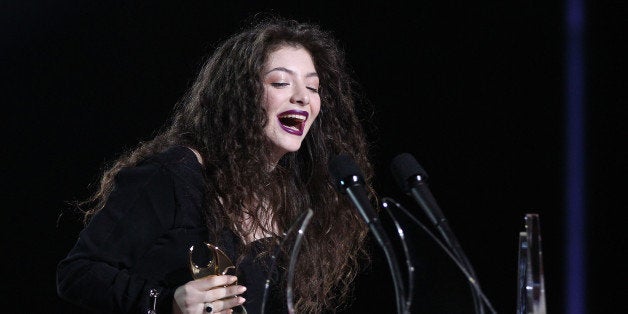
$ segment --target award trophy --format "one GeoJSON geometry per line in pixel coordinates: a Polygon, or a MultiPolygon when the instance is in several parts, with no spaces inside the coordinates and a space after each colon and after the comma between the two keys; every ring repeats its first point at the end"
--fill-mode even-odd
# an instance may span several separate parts
{"type": "MultiPolygon", "coordinates": [[[[208,243],[205,243],[197,248],[191,246],[189,250],[189,256],[190,268],[193,278],[197,279],[208,276],[223,275],[235,275],[235,267],[226,254],[215,245],[208,243]]],[[[246,314],[247,312],[244,306],[240,305],[232,309],[234,313],[239,313],[246,314]]],[[[231,285],[238,284],[236,282],[231,285]]]]}
{"type": "Polygon", "coordinates": [[[524,217],[525,227],[525,231],[520,232],[519,239],[518,264],[518,284],[517,307],[517,314],[547,314],[546,309],[544,279],[541,242],[540,225],[538,214],[528,213],[524,217]]]}

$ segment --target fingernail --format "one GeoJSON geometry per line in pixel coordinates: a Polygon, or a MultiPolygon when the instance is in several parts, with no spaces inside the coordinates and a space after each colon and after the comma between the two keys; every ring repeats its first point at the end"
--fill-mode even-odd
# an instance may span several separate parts
{"type": "Polygon", "coordinates": [[[241,286],[237,289],[238,293],[241,293],[247,290],[248,289],[244,286],[241,286]]]}
{"type": "Polygon", "coordinates": [[[235,276],[230,276],[229,281],[232,282],[236,281],[237,279],[237,277],[235,276]]]}
{"type": "Polygon", "coordinates": [[[238,297],[238,303],[241,304],[245,302],[246,300],[246,299],[242,297],[238,297]]]}

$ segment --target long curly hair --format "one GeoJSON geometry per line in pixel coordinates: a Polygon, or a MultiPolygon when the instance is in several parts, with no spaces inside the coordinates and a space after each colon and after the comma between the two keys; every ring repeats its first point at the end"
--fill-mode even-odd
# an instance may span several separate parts
{"type": "Polygon", "coordinates": [[[334,156],[342,153],[350,155],[362,170],[369,195],[375,204],[375,194],[371,186],[373,171],[369,161],[366,137],[356,111],[356,85],[345,62],[344,53],[333,36],[318,25],[271,17],[246,28],[224,41],[207,60],[191,87],[176,105],[172,118],[152,140],[143,142],[120,157],[103,173],[98,190],[85,202],[89,207],[85,212],[85,224],[103,207],[114,186],[114,177],[122,168],[131,166],[174,145],[184,145],[195,149],[202,155],[207,191],[204,209],[209,231],[216,236],[226,228],[240,235],[261,231],[279,240],[304,210],[311,208],[314,213],[303,240],[295,274],[293,290],[297,312],[314,313],[339,310],[347,300],[361,263],[369,260],[364,248],[367,228],[346,198],[339,196],[328,173],[328,162],[334,156]],[[271,167],[271,145],[263,130],[269,119],[262,104],[264,95],[261,74],[269,54],[285,46],[302,47],[310,53],[320,80],[321,110],[298,151],[284,155],[275,168],[271,167]],[[245,217],[249,230],[241,230],[245,217]]]}

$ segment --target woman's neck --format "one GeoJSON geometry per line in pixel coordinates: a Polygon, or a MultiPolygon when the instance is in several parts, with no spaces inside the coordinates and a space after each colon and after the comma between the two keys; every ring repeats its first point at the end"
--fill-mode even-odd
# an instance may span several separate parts
{"type": "MultiPolygon", "coordinates": [[[[278,228],[272,221],[272,215],[267,203],[263,201],[261,206],[252,205],[252,207],[257,207],[257,214],[260,224],[267,228],[262,228],[259,226],[255,226],[255,220],[245,211],[243,214],[241,226],[235,226],[235,229],[242,240],[246,245],[254,241],[270,237],[275,233],[276,235],[278,228]],[[266,227],[272,225],[271,228],[266,227]],[[272,231],[267,231],[269,229],[272,231]]],[[[186,147],[193,152],[196,157],[199,164],[203,165],[203,160],[201,154],[195,149],[191,147],[186,147]]],[[[272,164],[271,171],[275,166],[277,164],[272,164]]],[[[258,202],[257,200],[250,203],[254,204],[258,202]]],[[[221,204],[223,199],[219,197],[221,204]]]]}
{"type": "Polygon", "coordinates": [[[277,233],[278,229],[276,225],[273,221],[272,211],[268,206],[268,202],[263,202],[256,201],[252,202],[248,202],[251,204],[249,210],[242,211],[241,224],[235,228],[240,237],[245,244],[248,244],[254,241],[274,236],[272,235],[277,233]],[[253,209],[255,217],[249,214],[253,209]]]}

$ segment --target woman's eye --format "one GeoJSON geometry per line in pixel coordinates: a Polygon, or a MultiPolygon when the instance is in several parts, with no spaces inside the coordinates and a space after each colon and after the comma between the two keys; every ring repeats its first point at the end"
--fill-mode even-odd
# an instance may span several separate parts
{"type": "Polygon", "coordinates": [[[319,92],[318,88],[310,87],[308,87],[306,88],[313,92],[317,93],[319,92]]]}
{"type": "Polygon", "coordinates": [[[282,87],[287,86],[290,84],[288,83],[279,82],[277,83],[271,83],[271,86],[276,87],[282,87]]]}

